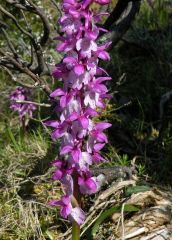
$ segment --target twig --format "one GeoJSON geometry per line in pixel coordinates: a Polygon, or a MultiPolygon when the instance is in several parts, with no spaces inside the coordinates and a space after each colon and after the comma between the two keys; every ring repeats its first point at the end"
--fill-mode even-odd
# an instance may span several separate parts
{"type": "Polygon", "coordinates": [[[22,100],[24,101],[18,100],[14,101],[17,103],[33,104],[38,106],[47,107],[51,107],[51,105],[49,104],[43,103],[39,103],[30,101],[26,101],[22,100]]]}
{"type": "Polygon", "coordinates": [[[125,240],[130,239],[137,236],[146,232],[146,228],[145,227],[141,227],[143,228],[138,229],[135,231],[125,236],[125,240]]]}
{"type": "Polygon", "coordinates": [[[121,189],[126,186],[130,185],[134,185],[135,183],[135,181],[133,180],[127,180],[129,181],[116,182],[109,188],[102,193],[97,199],[94,204],[90,209],[89,212],[92,212],[94,210],[95,206],[96,206],[101,202],[108,198],[108,197],[121,189]]]}
{"type": "Polygon", "coordinates": [[[115,230],[117,232],[119,228],[121,220],[121,215],[120,215],[118,220],[117,223],[115,230]]]}
{"type": "Polygon", "coordinates": [[[124,221],[124,211],[125,203],[122,204],[121,213],[121,221],[122,231],[122,235],[121,240],[125,240],[125,234],[124,221]]]}
{"type": "Polygon", "coordinates": [[[111,30],[110,29],[112,25],[113,24],[119,19],[121,15],[127,7],[129,1],[127,0],[123,1],[125,0],[118,0],[118,1],[114,9],[104,24],[104,26],[107,30],[111,30]]]}
{"type": "Polygon", "coordinates": [[[0,54],[4,55],[3,56],[1,59],[0,65],[1,64],[2,66],[4,61],[5,65],[7,63],[9,63],[16,67],[20,72],[25,73],[32,78],[35,82],[37,84],[49,95],[51,92],[51,91],[48,85],[45,85],[42,80],[39,76],[34,74],[30,69],[18,62],[12,57],[9,54],[5,53],[1,48],[0,50],[0,54]]]}
{"type": "Polygon", "coordinates": [[[98,41],[99,43],[112,41],[112,43],[109,48],[109,50],[113,48],[122,37],[127,31],[129,28],[135,16],[139,10],[140,8],[140,0],[118,0],[118,1],[114,9],[106,21],[103,27],[110,31],[107,33],[100,33],[98,41]]]}
{"type": "MultiPolygon", "coordinates": [[[[60,235],[59,237],[60,239],[64,239],[65,236],[66,237],[67,236],[71,233],[72,229],[73,228],[69,228],[65,233],[60,235]]],[[[68,239],[65,238],[66,240],[68,239]]]]}
{"type": "MultiPolygon", "coordinates": [[[[95,219],[92,219],[94,220],[90,222],[92,223],[88,224],[88,226],[81,232],[81,236],[85,235],[84,234],[89,228],[99,217],[107,206],[112,203],[114,203],[117,201],[115,200],[108,200],[110,201],[106,201],[102,203],[96,208],[94,212],[91,213],[91,218],[89,214],[89,219],[91,219],[93,215],[94,215],[97,210],[101,208],[102,209],[101,211],[95,219]]],[[[81,229],[84,228],[84,227],[88,221],[88,217],[85,222],[81,227],[81,229]]]]}
{"type": "Polygon", "coordinates": [[[12,5],[12,4],[16,7],[21,9],[26,10],[26,7],[24,5],[17,2],[15,1],[17,0],[5,0],[6,2],[12,5]]]}
{"type": "Polygon", "coordinates": [[[0,5],[0,11],[2,12],[7,16],[12,19],[16,26],[22,33],[26,35],[33,40],[34,40],[33,36],[31,35],[33,34],[31,34],[22,27],[21,26],[18,22],[16,18],[10,13],[0,5]]]}
{"type": "Polygon", "coordinates": [[[27,0],[28,3],[33,7],[36,14],[39,15],[40,19],[41,18],[43,25],[44,29],[44,33],[40,40],[40,42],[39,40],[41,46],[45,46],[45,45],[49,39],[50,31],[50,27],[49,22],[44,12],[31,1],[33,0],[27,0]]]}
{"type": "Polygon", "coordinates": [[[107,203],[107,199],[111,194],[115,194],[115,192],[119,191],[121,189],[126,186],[135,184],[135,181],[131,180],[130,181],[126,181],[120,182],[113,184],[110,188],[106,190],[102,193],[100,195],[97,199],[94,204],[89,210],[89,214],[87,218],[84,223],[84,225],[82,225],[81,229],[87,224],[95,213],[99,208],[100,203],[102,203],[102,200],[105,204],[107,203]]]}
{"type": "Polygon", "coordinates": [[[9,37],[5,29],[3,28],[0,30],[2,31],[7,42],[10,49],[14,56],[17,60],[19,59],[18,55],[10,39],[9,38],[9,37]]]}
{"type": "Polygon", "coordinates": [[[36,84],[32,85],[24,83],[18,80],[17,79],[14,75],[13,73],[12,75],[12,73],[9,68],[8,68],[4,66],[0,66],[0,68],[4,69],[9,75],[14,82],[17,83],[22,86],[27,88],[31,88],[32,89],[37,87],[39,85],[36,84]]]}
{"type": "Polygon", "coordinates": [[[51,0],[51,1],[53,4],[58,10],[60,14],[61,17],[62,13],[62,12],[58,4],[55,0],[51,0]]]}
{"type": "MultiPolygon", "coordinates": [[[[35,14],[39,15],[42,21],[44,28],[44,33],[39,42],[32,33],[31,29],[26,30],[22,27],[14,16],[0,5],[0,11],[10,18],[14,23],[19,30],[30,39],[31,51],[31,63],[26,64],[26,62],[25,61],[25,66],[27,66],[32,73],[36,75],[36,74],[40,75],[40,74],[45,72],[46,68],[45,62],[44,59],[43,52],[41,48],[41,46],[44,46],[48,40],[49,39],[50,29],[49,23],[47,18],[41,9],[39,8],[34,4],[33,4],[31,0],[28,0],[31,5],[29,6],[26,5],[26,7],[24,10],[26,10],[35,14]],[[33,51],[32,46],[33,46],[36,57],[37,66],[33,68],[33,66],[31,69],[31,65],[33,61],[34,62],[32,58],[33,58],[34,55],[32,51],[33,51]]],[[[23,8],[22,8],[18,6],[18,8],[23,10],[23,8]]],[[[24,19],[26,21],[27,21],[25,17],[24,19]]],[[[28,24],[25,25],[28,27],[28,24]]],[[[16,5],[14,3],[14,2],[12,4],[16,5]]]]}
{"type": "Polygon", "coordinates": [[[132,101],[128,101],[130,102],[125,103],[122,105],[116,108],[109,111],[107,111],[107,113],[114,112],[122,109],[126,107],[127,107],[132,104],[132,101]]]}

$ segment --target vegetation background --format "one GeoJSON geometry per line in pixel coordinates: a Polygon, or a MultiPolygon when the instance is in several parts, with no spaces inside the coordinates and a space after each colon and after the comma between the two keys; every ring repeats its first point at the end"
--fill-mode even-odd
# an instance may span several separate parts
{"type": "MultiPolygon", "coordinates": [[[[134,163],[139,181],[143,181],[145,185],[149,183],[171,187],[172,177],[172,124],[171,120],[172,114],[171,96],[172,86],[172,2],[165,0],[156,0],[152,6],[144,0],[141,3],[141,9],[129,30],[111,52],[111,61],[103,64],[107,71],[113,79],[108,86],[113,97],[107,104],[107,108],[101,118],[106,119],[114,125],[108,132],[110,141],[103,154],[109,161],[105,167],[120,166],[125,166],[129,167],[134,163]]],[[[30,82],[29,78],[25,75],[9,75],[4,69],[0,69],[0,191],[0,239],[5,240],[58,239],[59,234],[66,231],[69,227],[68,222],[58,216],[58,210],[47,206],[47,202],[53,198],[58,198],[61,193],[60,185],[51,181],[51,175],[52,171],[51,162],[55,158],[58,151],[58,142],[52,143],[49,130],[42,125],[43,120],[53,116],[52,109],[39,106],[27,128],[27,132],[23,134],[17,115],[9,109],[9,94],[21,81],[30,82]]],[[[51,23],[51,37],[45,55],[47,61],[51,66],[62,58],[54,51],[56,42],[52,39],[57,35],[58,26],[57,21],[59,13],[51,2],[43,0],[35,2],[43,8],[51,23]]],[[[6,19],[6,23],[10,25],[8,33],[18,51],[27,61],[30,57],[28,53],[27,39],[22,38],[10,19],[6,19]]],[[[35,87],[33,94],[35,102],[46,103],[48,99],[45,93],[35,87]]],[[[27,17],[34,31],[37,38],[42,30],[38,20],[28,14],[27,17]]],[[[52,89],[59,84],[50,78],[44,77],[52,89]]],[[[0,30],[0,46],[4,47],[6,42],[0,30]]],[[[17,11],[14,15],[20,19],[20,25],[25,24],[21,16],[17,16],[17,11]]],[[[7,7],[5,1],[2,0],[2,5],[7,7]]],[[[16,11],[11,7],[10,12],[16,11]]]]}

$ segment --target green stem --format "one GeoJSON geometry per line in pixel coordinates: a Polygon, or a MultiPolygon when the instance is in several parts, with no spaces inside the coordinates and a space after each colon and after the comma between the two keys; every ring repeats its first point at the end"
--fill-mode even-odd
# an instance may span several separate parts
{"type": "Polygon", "coordinates": [[[22,133],[24,137],[26,133],[26,120],[24,115],[22,118],[22,133]]]}
{"type": "MultiPolygon", "coordinates": [[[[72,201],[72,205],[73,207],[77,207],[81,206],[81,197],[78,184],[78,177],[76,173],[73,174],[74,186],[74,191],[72,201]]],[[[80,240],[80,227],[77,222],[74,221],[72,224],[72,240],[80,240]]]]}
{"type": "Polygon", "coordinates": [[[72,225],[72,240],[80,240],[80,226],[75,222],[73,222],[72,225]]]}

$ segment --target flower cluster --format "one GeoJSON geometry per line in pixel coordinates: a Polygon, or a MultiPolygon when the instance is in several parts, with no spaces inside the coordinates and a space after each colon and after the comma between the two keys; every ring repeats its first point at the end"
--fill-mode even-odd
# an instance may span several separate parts
{"type": "Polygon", "coordinates": [[[94,2],[102,5],[109,3],[109,0],[63,0],[63,10],[64,14],[60,19],[60,23],[63,35],[55,38],[61,42],[57,45],[56,51],[64,53],[64,57],[61,63],[57,64],[53,72],[54,77],[62,80],[63,86],[52,92],[50,96],[58,100],[56,110],[60,115],[58,120],[51,120],[46,122],[45,125],[54,128],[51,135],[53,140],[61,138],[60,156],[53,163],[55,170],[53,176],[53,180],[60,180],[64,188],[65,194],[60,200],[54,200],[49,203],[54,206],[58,205],[61,206],[60,212],[63,217],[71,220],[75,220],[78,224],[82,224],[85,217],[83,210],[78,206],[73,206],[72,201],[73,194],[78,201],[75,192],[77,187],[80,194],[92,194],[99,190],[102,180],[102,175],[95,177],[91,175],[90,166],[104,161],[103,157],[100,155],[100,151],[108,141],[106,136],[103,131],[112,125],[106,122],[100,122],[96,123],[93,121],[94,117],[99,116],[105,107],[105,99],[109,98],[108,91],[103,82],[111,79],[105,71],[98,66],[99,59],[105,60],[109,60],[110,56],[106,50],[110,44],[98,45],[96,42],[100,31],[107,31],[102,28],[96,26],[96,23],[100,21],[102,16],[107,13],[99,14],[90,9],[90,5],[94,2]]]}
{"type": "Polygon", "coordinates": [[[10,108],[14,111],[18,113],[21,120],[24,116],[30,117],[28,118],[32,117],[33,112],[36,108],[36,106],[34,104],[30,103],[22,103],[22,101],[30,101],[31,99],[31,94],[30,90],[23,87],[18,87],[13,91],[11,92],[10,97],[10,101],[11,103],[10,108]],[[20,102],[21,100],[21,104],[20,102]]]}

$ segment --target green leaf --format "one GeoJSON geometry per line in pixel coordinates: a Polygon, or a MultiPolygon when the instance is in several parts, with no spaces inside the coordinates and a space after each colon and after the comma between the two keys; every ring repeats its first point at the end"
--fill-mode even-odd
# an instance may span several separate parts
{"type": "Polygon", "coordinates": [[[7,126],[7,131],[10,139],[12,142],[14,146],[16,151],[20,151],[20,149],[18,143],[17,143],[13,134],[10,128],[8,127],[7,126]]]}
{"type": "Polygon", "coordinates": [[[15,173],[16,176],[19,177],[25,177],[26,175],[26,173],[22,171],[18,170],[16,170],[15,173]]]}
{"type": "MultiPolygon", "coordinates": [[[[108,209],[101,213],[101,214],[97,220],[96,221],[92,228],[92,236],[94,237],[96,234],[99,228],[100,224],[114,213],[119,212],[120,212],[122,207],[120,206],[114,206],[116,207],[112,207],[108,209]]],[[[139,208],[133,205],[132,205],[129,204],[124,206],[124,212],[136,212],[140,210],[139,208]]]]}
{"type": "Polygon", "coordinates": [[[50,240],[54,240],[54,237],[52,233],[48,230],[45,232],[48,237],[50,240]]]}
{"type": "Polygon", "coordinates": [[[125,193],[125,194],[127,197],[132,195],[134,193],[145,192],[150,190],[151,188],[150,187],[145,185],[140,185],[142,186],[135,186],[126,188],[125,193]]]}

